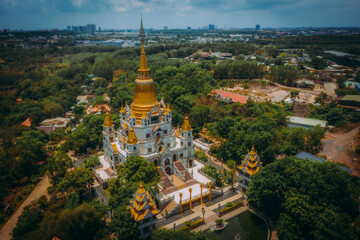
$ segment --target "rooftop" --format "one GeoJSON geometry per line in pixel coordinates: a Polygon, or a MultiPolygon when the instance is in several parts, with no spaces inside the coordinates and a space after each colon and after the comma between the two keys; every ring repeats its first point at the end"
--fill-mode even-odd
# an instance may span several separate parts
{"type": "Polygon", "coordinates": [[[360,102],[360,95],[347,95],[341,99],[343,100],[341,101],[355,101],[360,102]]]}
{"type": "MultiPolygon", "coordinates": [[[[325,162],[326,160],[322,158],[316,156],[306,152],[301,152],[294,157],[296,157],[303,160],[304,159],[308,159],[314,161],[321,162],[325,162]]],[[[340,169],[341,169],[350,173],[352,172],[352,170],[344,166],[338,165],[340,169]]]]}
{"type": "Polygon", "coordinates": [[[321,127],[325,128],[327,124],[327,121],[315,119],[301,117],[293,116],[288,116],[288,121],[289,123],[305,125],[312,126],[320,125],[321,127]]]}

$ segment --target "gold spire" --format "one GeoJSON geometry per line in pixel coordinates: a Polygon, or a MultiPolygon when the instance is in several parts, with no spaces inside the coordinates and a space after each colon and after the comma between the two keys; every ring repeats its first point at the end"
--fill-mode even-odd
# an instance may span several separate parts
{"type": "Polygon", "coordinates": [[[124,113],[124,108],[122,104],[121,106],[120,113],[124,113]]]}
{"type": "Polygon", "coordinates": [[[255,155],[256,153],[254,148],[254,144],[253,143],[252,148],[250,152],[251,155],[255,155]]]}
{"type": "Polygon", "coordinates": [[[113,123],[111,118],[108,112],[106,112],[105,118],[103,126],[105,127],[109,127],[113,126],[113,123]]]}
{"type": "Polygon", "coordinates": [[[181,128],[183,131],[190,131],[192,130],[189,119],[187,113],[183,122],[183,124],[181,128]]]}
{"type": "Polygon", "coordinates": [[[133,127],[131,127],[128,137],[127,142],[127,144],[134,144],[138,143],[138,140],[134,131],[133,127]]]}
{"type": "Polygon", "coordinates": [[[145,187],[144,189],[143,184],[141,180],[140,181],[139,188],[137,192],[137,193],[142,194],[146,192],[145,187]]]}
{"type": "Polygon", "coordinates": [[[142,36],[143,28],[141,23],[141,28],[140,35],[142,38],[142,42],[140,62],[140,67],[138,71],[139,72],[138,77],[135,82],[135,90],[134,99],[130,107],[132,112],[136,115],[137,120],[140,120],[144,112],[147,113],[151,111],[155,105],[159,106],[160,104],[157,99],[155,91],[154,82],[151,78],[149,72],[150,71],[147,66],[145,53],[144,48],[144,40],[143,42],[144,33],[142,36]]]}
{"type": "Polygon", "coordinates": [[[169,104],[168,102],[167,105],[165,109],[165,113],[166,111],[167,113],[171,111],[169,104]]]}
{"type": "Polygon", "coordinates": [[[147,117],[145,112],[143,112],[142,119],[146,119],[147,117]]]}

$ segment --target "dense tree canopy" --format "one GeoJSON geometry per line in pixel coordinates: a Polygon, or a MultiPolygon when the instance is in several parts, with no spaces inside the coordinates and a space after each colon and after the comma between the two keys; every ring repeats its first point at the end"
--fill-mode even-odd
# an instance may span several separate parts
{"type": "Polygon", "coordinates": [[[268,216],[275,221],[279,239],[356,239],[355,230],[350,223],[359,215],[358,208],[358,197],[360,193],[360,189],[359,180],[355,177],[350,176],[347,172],[339,168],[336,163],[327,162],[323,163],[316,162],[309,160],[300,160],[293,157],[288,157],[278,160],[264,167],[253,177],[247,194],[249,202],[268,216]]]}

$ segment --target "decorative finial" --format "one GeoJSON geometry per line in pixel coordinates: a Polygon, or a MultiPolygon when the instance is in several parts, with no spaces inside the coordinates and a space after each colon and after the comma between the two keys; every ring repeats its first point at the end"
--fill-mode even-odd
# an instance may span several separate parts
{"type": "Polygon", "coordinates": [[[143,43],[145,36],[145,34],[143,26],[143,22],[142,13],[141,15],[141,24],[140,29],[139,36],[141,39],[142,43],[143,43]]]}

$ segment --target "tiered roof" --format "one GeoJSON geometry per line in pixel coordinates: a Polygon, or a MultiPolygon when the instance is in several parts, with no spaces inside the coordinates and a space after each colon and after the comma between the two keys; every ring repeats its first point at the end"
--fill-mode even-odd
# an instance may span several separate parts
{"type": "Polygon", "coordinates": [[[130,210],[133,216],[135,221],[140,221],[148,218],[154,216],[156,216],[159,212],[153,199],[152,199],[150,194],[145,189],[143,186],[142,182],[140,180],[140,185],[138,190],[137,191],[133,196],[133,198],[130,202],[130,210]]]}
{"type": "Polygon", "coordinates": [[[239,167],[238,165],[238,169],[241,171],[250,175],[253,175],[257,173],[260,169],[262,165],[262,163],[260,160],[260,158],[255,151],[254,146],[253,144],[251,151],[250,151],[246,156],[239,167]]]}

